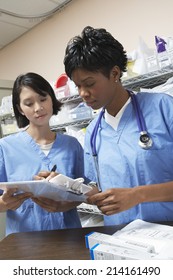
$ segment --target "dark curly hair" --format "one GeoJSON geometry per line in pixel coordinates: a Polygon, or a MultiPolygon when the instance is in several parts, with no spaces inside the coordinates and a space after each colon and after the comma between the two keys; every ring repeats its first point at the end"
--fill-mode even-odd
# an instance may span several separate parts
{"type": "Polygon", "coordinates": [[[50,95],[53,105],[53,114],[57,114],[60,110],[62,105],[62,103],[57,100],[53,89],[47,80],[46,80],[41,76],[38,74],[30,72],[27,73],[23,75],[19,75],[16,79],[13,86],[12,93],[12,101],[14,113],[17,123],[19,128],[23,128],[29,124],[29,120],[23,115],[21,114],[19,110],[20,102],[20,94],[22,90],[23,87],[28,87],[30,88],[37,93],[42,96],[50,95]]]}
{"type": "Polygon", "coordinates": [[[90,26],[88,26],[83,29],[81,36],[76,36],[71,39],[67,45],[65,52],[64,63],[66,73],[71,80],[73,70],[80,68],[89,71],[96,72],[98,71],[103,73],[107,77],[109,77],[110,72],[112,68],[116,65],[120,68],[121,72],[120,78],[122,77],[122,73],[127,71],[126,66],[127,68],[127,57],[126,52],[121,44],[108,32],[104,28],[95,29],[90,26]]]}

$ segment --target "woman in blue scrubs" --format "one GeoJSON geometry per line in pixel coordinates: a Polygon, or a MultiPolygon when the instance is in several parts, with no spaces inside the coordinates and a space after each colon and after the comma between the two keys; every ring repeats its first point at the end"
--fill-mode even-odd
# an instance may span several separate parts
{"type": "MultiPolygon", "coordinates": [[[[27,74],[18,76],[14,83],[12,94],[12,98],[14,113],[19,127],[21,131],[15,134],[0,139],[0,182],[24,181],[33,180],[34,175],[37,174],[42,170],[51,170],[56,163],[57,168],[57,172],[72,178],[76,178],[83,177],[83,150],[76,138],[64,134],[56,133],[49,128],[49,121],[52,115],[58,113],[62,104],[56,98],[53,90],[49,83],[41,76],[35,73],[25,73],[27,74]]],[[[45,198],[34,198],[28,193],[13,195],[15,191],[11,189],[3,192],[0,197],[0,212],[7,211],[6,228],[6,233],[47,230],[70,228],[81,227],[80,221],[76,209],[76,203],[72,202],[66,202],[56,201],[45,198]]]]}
{"type": "Polygon", "coordinates": [[[153,93],[137,93],[135,99],[138,104],[137,108],[139,112],[137,115],[132,98],[135,95],[122,86],[121,80],[122,74],[126,71],[127,63],[127,59],[126,52],[121,44],[108,32],[104,29],[95,29],[88,26],[82,32],[81,36],[77,36],[71,39],[67,45],[64,60],[65,70],[68,77],[74,81],[84,102],[89,106],[94,109],[104,108],[103,115],[94,119],[87,128],[84,151],[85,155],[84,163],[85,165],[85,175],[89,180],[97,182],[101,191],[95,188],[95,194],[89,197],[88,202],[97,205],[104,215],[105,225],[110,225],[128,223],[136,219],[142,219],[148,221],[168,221],[173,220],[173,98],[165,94],[153,93]],[[139,121],[145,124],[150,142],[147,141],[147,145],[143,147],[139,146],[139,141],[141,130],[139,121]],[[96,165],[93,156],[93,147],[97,158],[96,165]],[[96,130],[97,125],[97,132],[93,135],[93,131],[96,130]],[[141,121],[141,114],[144,119],[141,121]]]}

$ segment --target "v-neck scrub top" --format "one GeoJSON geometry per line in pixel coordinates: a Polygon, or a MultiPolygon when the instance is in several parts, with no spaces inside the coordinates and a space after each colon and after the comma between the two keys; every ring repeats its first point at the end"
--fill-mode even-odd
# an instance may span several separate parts
{"type": "MultiPolygon", "coordinates": [[[[143,149],[138,145],[139,137],[139,131],[136,117],[131,101],[126,107],[119,122],[118,127],[115,129],[107,123],[103,117],[102,117],[96,139],[96,148],[98,155],[98,161],[100,173],[102,191],[112,188],[132,188],[139,185],[143,185],[154,184],[173,181],[173,98],[167,94],[151,93],[137,93],[138,102],[146,124],[147,130],[153,141],[153,146],[147,150],[143,149]]],[[[140,219],[148,221],[168,221],[173,220],[173,202],[151,202],[147,203],[142,203],[126,211],[110,216],[104,216],[105,225],[111,225],[128,223],[136,219],[140,219]]],[[[84,150],[85,174],[87,178],[92,181],[97,181],[96,170],[92,155],[90,143],[90,138],[97,119],[96,117],[90,124],[87,129],[84,150]]]]}
{"type": "MultiPolygon", "coordinates": [[[[39,146],[25,130],[12,135],[10,135],[0,139],[0,182],[23,181],[33,180],[33,176],[37,174],[40,171],[50,170],[56,164],[57,168],[57,172],[72,178],[84,177],[83,162],[83,150],[76,138],[63,134],[57,133],[55,141],[47,156],[45,154],[40,148],[39,146]]],[[[65,212],[48,212],[35,203],[31,199],[27,199],[16,211],[10,210],[7,211],[6,226],[6,234],[17,232],[48,230],[81,227],[80,219],[79,219],[76,208],[65,212]]]]}

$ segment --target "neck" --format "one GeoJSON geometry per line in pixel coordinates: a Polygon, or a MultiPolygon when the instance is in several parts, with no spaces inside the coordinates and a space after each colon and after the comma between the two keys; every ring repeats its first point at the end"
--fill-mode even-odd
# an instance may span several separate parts
{"type": "Polygon", "coordinates": [[[129,99],[129,95],[128,90],[127,92],[124,88],[123,91],[122,91],[117,95],[115,97],[113,101],[105,107],[108,113],[113,116],[116,116],[117,114],[121,109],[127,101],[129,99]]]}
{"type": "Polygon", "coordinates": [[[35,141],[36,142],[40,144],[47,144],[51,143],[55,140],[56,134],[55,132],[51,131],[49,126],[47,127],[32,127],[32,125],[30,125],[26,131],[27,131],[27,132],[35,141]]]}

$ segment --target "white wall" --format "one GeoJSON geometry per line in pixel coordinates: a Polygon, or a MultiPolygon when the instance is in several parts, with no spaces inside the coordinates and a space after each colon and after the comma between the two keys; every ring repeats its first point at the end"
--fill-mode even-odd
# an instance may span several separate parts
{"type": "Polygon", "coordinates": [[[35,27],[35,28],[18,39],[0,51],[0,79],[8,79],[13,80],[21,73],[29,71],[34,71],[39,73],[50,81],[55,81],[58,76],[64,72],[63,59],[65,46],[71,37],[80,33],[83,28],[87,25],[91,25],[95,27],[104,27],[114,35],[124,46],[127,51],[131,51],[137,47],[139,36],[141,36],[148,46],[154,48],[154,36],[173,36],[173,19],[172,15],[173,7],[173,0],[160,1],[156,0],[109,0],[105,1],[101,0],[73,0],[66,8],[49,19],[35,27]]]}

